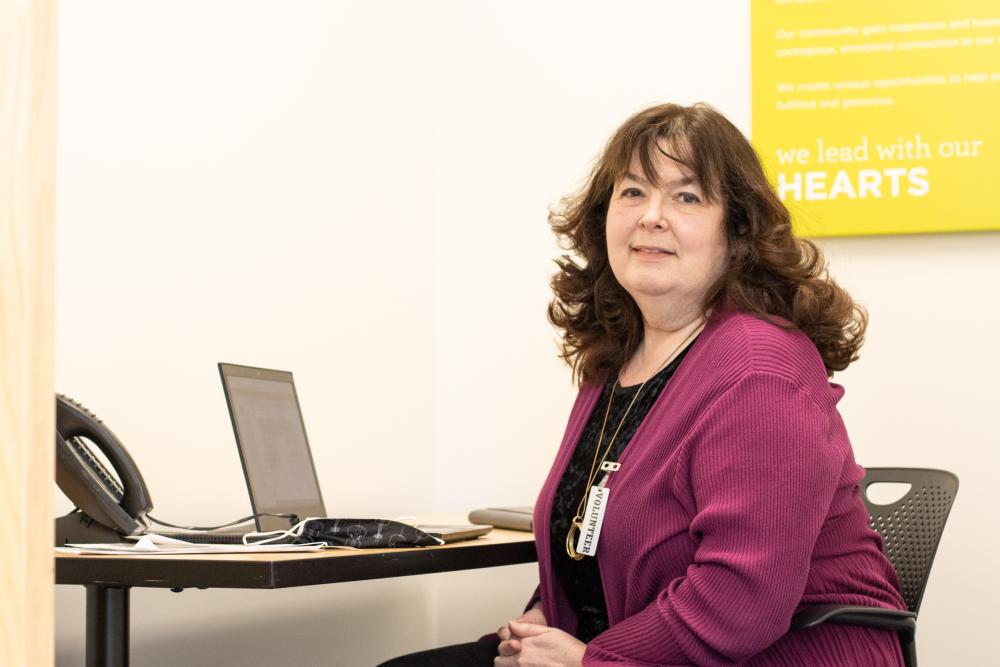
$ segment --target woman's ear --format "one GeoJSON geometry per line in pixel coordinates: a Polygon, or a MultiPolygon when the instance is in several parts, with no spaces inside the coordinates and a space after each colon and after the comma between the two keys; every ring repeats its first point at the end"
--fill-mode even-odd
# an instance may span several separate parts
{"type": "Polygon", "coordinates": [[[730,259],[734,259],[740,256],[746,257],[749,244],[749,238],[748,236],[749,226],[746,222],[737,224],[736,231],[736,236],[730,240],[730,259]]]}
{"type": "Polygon", "coordinates": [[[745,246],[748,240],[746,237],[749,230],[749,224],[745,221],[737,221],[730,226],[732,237],[729,238],[729,253],[730,259],[735,258],[743,246],[745,246]]]}

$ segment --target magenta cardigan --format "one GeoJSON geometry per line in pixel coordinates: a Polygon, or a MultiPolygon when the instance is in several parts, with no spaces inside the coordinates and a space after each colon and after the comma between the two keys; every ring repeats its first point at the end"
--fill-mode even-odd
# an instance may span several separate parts
{"type": "MultiPolygon", "coordinates": [[[[844,389],[829,382],[818,351],[807,336],[731,310],[716,312],[660,395],[620,459],[621,467],[608,482],[610,496],[599,541],[598,556],[611,627],[587,644],[583,665],[865,665],[902,665],[898,641],[892,632],[832,625],[804,631],[788,631],[792,615],[802,603],[845,603],[905,609],[892,565],[883,554],[880,536],[870,528],[857,483],[863,478],[836,407],[844,389]]],[[[553,495],[602,387],[585,384],[579,391],[560,449],[535,505],[534,521],[540,576],[539,596],[548,624],[573,634],[577,620],[551,569],[549,526],[553,495]]]]}

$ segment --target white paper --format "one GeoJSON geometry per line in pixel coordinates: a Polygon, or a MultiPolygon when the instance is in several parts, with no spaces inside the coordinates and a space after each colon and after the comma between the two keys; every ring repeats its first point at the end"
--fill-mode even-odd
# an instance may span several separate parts
{"type": "Polygon", "coordinates": [[[310,552],[321,551],[327,546],[322,543],[302,544],[237,545],[229,544],[197,544],[153,534],[142,535],[134,544],[127,543],[107,544],[69,544],[64,547],[56,547],[56,551],[64,553],[81,554],[150,555],[187,554],[213,554],[217,553],[232,554],[261,553],[310,552]]]}

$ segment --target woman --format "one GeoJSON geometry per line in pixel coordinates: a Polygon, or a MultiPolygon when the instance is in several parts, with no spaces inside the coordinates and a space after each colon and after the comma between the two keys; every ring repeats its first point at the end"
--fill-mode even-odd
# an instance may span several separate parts
{"type": "Polygon", "coordinates": [[[827,378],[856,359],[866,324],[866,314],[827,276],[820,252],[812,243],[792,237],[788,213],[767,182],[756,154],[738,129],[707,104],[683,107],[667,103],[632,116],[612,137],[583,190],[549,218],[554,230],[578,256],[561,258],[548,316],[563,334],[563,355],[581,386],[561,448],[534,508],[541,582],[524,615],[477,643],[425,653],[431,664],[446,664],[448,651],[469,650],[488,657],[496,646],[495,666],[532,665],[902,665],[898,641],[892,632],[835,625],[789,632],[790,620],[799,604],[834,602],[904,609],[894,570],[882,552],[880,538],[869,526],[857,483],[862,477],[836,406],[844,391],[827,378]]]}

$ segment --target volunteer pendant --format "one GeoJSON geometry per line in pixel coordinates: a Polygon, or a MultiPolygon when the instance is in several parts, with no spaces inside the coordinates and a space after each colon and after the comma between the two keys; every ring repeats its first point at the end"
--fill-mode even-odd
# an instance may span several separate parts
{"type": "Polygon", "coordinates": [[[584,556],[578,553],[574,547],[576,533],[582,530],[582,517],[578,515],[571,521],[571,525],[567,535],[566,544],[566,550],[569,557],[575,560],[581,560],[584,556]]]}
{"type": "Polygon", "coordinates": [[[587,556],[592,556],[596,555],[604,514],[610,494],[610,490],[606,486],[598,485],[591,488],[582,525],[574,520],[574,529],[580,531],[577,543],[573,552],[579,556],[570,555],[577,559],[587,556]]]}

